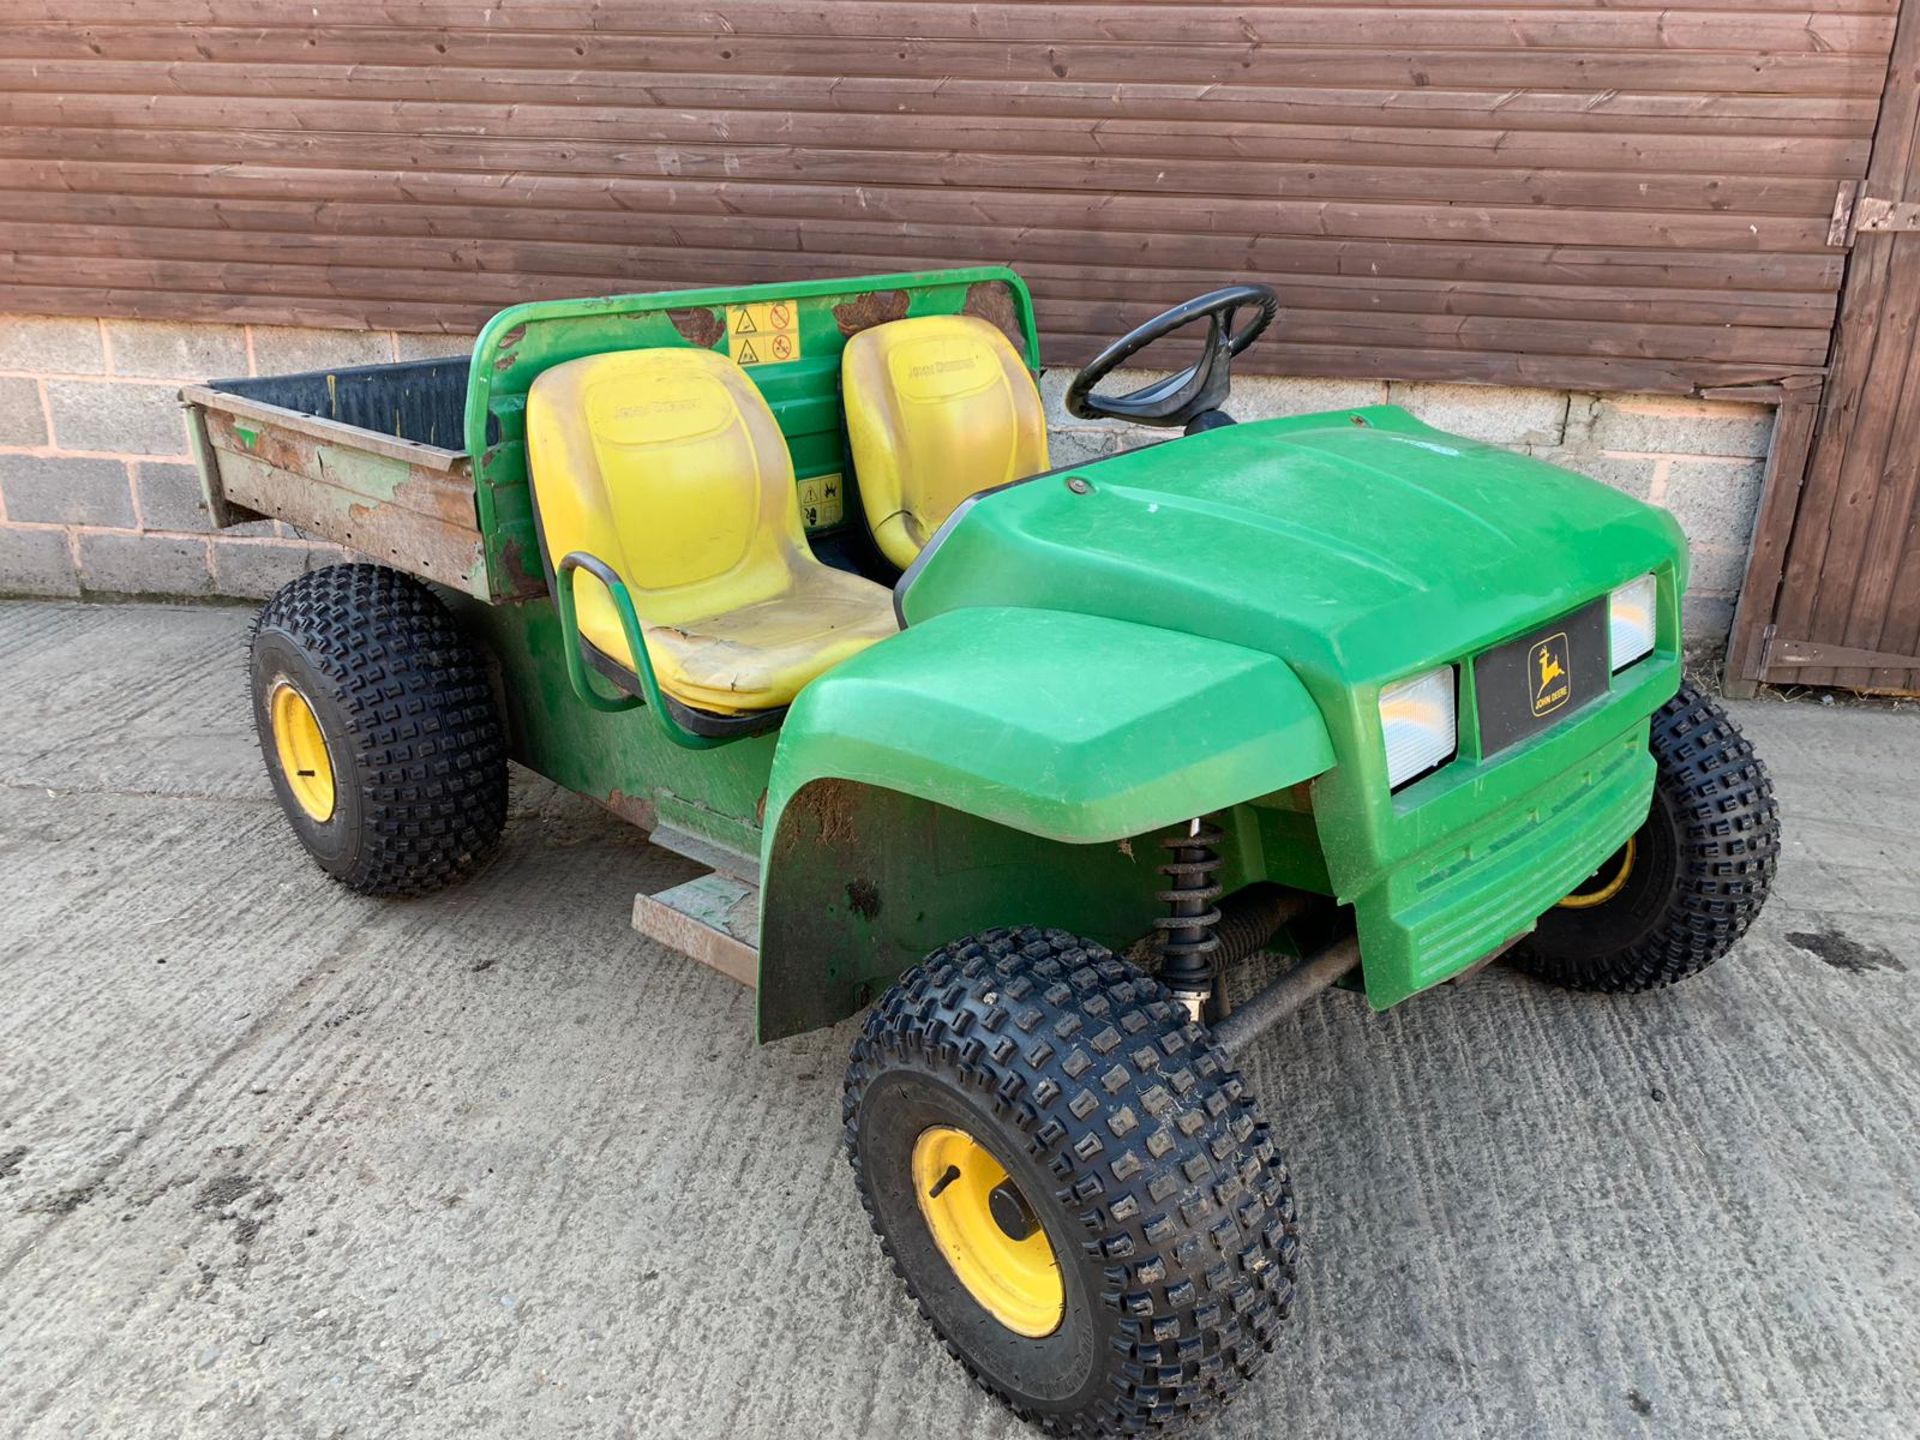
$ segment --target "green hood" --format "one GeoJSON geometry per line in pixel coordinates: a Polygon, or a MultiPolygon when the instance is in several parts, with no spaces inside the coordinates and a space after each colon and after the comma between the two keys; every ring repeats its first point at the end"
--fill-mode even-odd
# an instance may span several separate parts
{"type": "MultiPolygon", "coordinates": [[[[1337,763],[1313,782],[1311,811],[1335,895],[1356,905],[1375,1004],[1386,1004],[1476,958],[1528,918],[1491,901],[1528,890],[1478,890],[1429,914],[1431,894],[1554,817],[1599,807],[1609,825],[1647,802],[1646,719],[1679,683],[1679,596],[1685,580],[1685,541],[1670,516],[1586,478],[1524,457],[1436,431],[1392,407],[1235,425],[1043,476],[981,497],[954,516],[900,587],[908,624],[966,606],[1023,606],[1090,613],[1222,641],[1285,659],[1320,711],[1337,763]],[[1402,794],[1390,793],[1378,717],[1378,687],[1529,633],[1647,571],[1660,576],[1656,651],[1612,680],[1605,696],[1527,741],[1486,759],[1478,751],[1469,668],[1462,664],[1462,754],[1402,794]]],[[[1598,859],[1572,841],[1532,883],[1551,885],[1598,859]]],[[[1187,694],[1189,678],[1171,671],[1163,679],[1167,695],[1187,694]]]]}
{"type": "Polygon", "coordinates": [[[1552,618],[1640,573],[1674,566],[1674,592],[1684,584],[1684,540],[1665,513],[1569,471],[1429,428],[1395,407],[1230,426],[1049,474],[981,497],[954,517],[903,587],[902,612],[909,623],[964,605],[1024,605],[1094,613],[1237,643],[1288,659],[1311,688],[1375,684],[1479,648],[1552,618]]]}

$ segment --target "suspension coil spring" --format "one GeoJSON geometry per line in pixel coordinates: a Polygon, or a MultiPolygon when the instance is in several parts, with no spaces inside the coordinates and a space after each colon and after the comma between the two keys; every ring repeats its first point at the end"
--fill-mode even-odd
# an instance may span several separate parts
{"type": "Polygon", "coordinates": [[[1183,829],[1165,834],[1160,843],[1171,852],[1171,859],[1157,868],[1171,883],[1156,896],[1169,907],[1169,914],[1156,919],[1156,948],[1160,957],[1160,978],[1178,997],[1191,1000],[1209,995],[1214,977],[1211,954],[1221,943],[1214,931],[1222,917],[1215,903],[1223,891],[1215,877],[1222,863],[1216,848],[1225,832],[1205,820],[1195,820],[1183,829]]]}

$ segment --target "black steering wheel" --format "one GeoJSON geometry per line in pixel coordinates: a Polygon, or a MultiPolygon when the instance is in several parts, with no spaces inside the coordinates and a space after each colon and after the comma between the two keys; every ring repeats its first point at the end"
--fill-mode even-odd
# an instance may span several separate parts
{"type": "Polygon", "coordinates": [[[1241,283],[1206,293],[1160,314],[1111,344],[1078,372],[1066,392],[1064,408],[1075,417],[1120,419],[1151,426],[1190,425],[1200,417],[1214,411],[1214,424],[1227,422],[1217,411],[1230,392],[1230,361],[1248,347],[1277,316],[1279,300],[1272,288],[1258,283],[1241,283]],[[1117,367],[1149,345],[1205,316],[1210,324],[1203,354],[1194,364],[1173,375],[1119,396],[1102,396],[1092,393],[1095,386],[1117,367]],[[1255,307],[1255,313],[1236,331],[1235,319],[1242,307],[1255,307]]]}

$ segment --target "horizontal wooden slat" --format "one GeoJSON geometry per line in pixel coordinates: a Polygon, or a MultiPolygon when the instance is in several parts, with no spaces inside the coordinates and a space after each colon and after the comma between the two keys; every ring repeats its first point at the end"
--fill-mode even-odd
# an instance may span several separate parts
{"type": "Polygon", "coordinates": [[[403,331],[474,336],[496,309],[462,302],[458,296],[441,295],[432,300],[390,301],[378,299],[247,294],[210,289],[153,289],[109,281],[75,269],[57,283],[43,284],[0,279],[0,315],[69,316],[92,314],[139,320],[188,321],[217,317],[221,323],[275,326],[397,329],[403,331]]]}
{"type": "MultiPolygon", "coordinates": [[[[734,180],[714,175],[651,182],[613,177],[541,177],[524,173],[457,175],[396,172],[400,193],[429,190],[492,199],[507,185],[540,206],[546,194],[565,194],[588,205],[596,191],[614,194],[612,205],[681,213],[754,214],[763,199],[770,213],[796,219],[843,216],[880,225],[908,217],[937,223],[951,217],[988,225],[1102,228],[1130,216],[1134,228],[1228,230],[1237,234],[1272,232],[1418,240],[1514,240],[1548,245],[1577,233],[1587,244],[1827,253],[1828,214],[1766,215],[1700,209],[1668,211],[1539,205],[1400,202],[1385,192],[1380,199],[1239,200],[1214,196],[1121,196],[1093,184],[1024,192],[976,190],[967,186],[884,186],[880,184],[818,184],[804,180],[734,180]]],[[[34,148],[17,132],[0,132],[0,157],[34,148]]],[[[301,168],[281,165],[288,172],[278,193],[301,194],[301,168]]],[[[728,157],[717,153],[715,171],[724,171],[728,157]]],[[[68,139],[102,132],[59,132],[68,139]]]]}
{"type": "Polygon", "coordinates": [[[829,85],[770,87],[755,77],[614,70],[553,70],[359,64],[349,67],[312,64],[0,59],[0,91],[83,94],[230,95],[291,99],[420,100],[497,104],[510,94],[514,105],[597,106],[695,111],[756,109],[795,115],[819,112],[911,118],[925,116],[993,116],[1179,122],[1191,130],[1226,124],[1273,124],[1487,128],[1515,136],[1538,130],[1673,136],[1720,134],[1797,139],[1871,136],[1876,105],[1871,98],[1849,97],[1433,88],[1301,89],[1253,84],[1096,84],[1050,78],[1044,83],[1009,79],[838,77],[829,85]]]}
{"type": "MultiPolygon", "coordinates": [[[[1570,355],[1293,345],[1282,336],[1263,341],[1246,355],[1244,368],[1272,373],[1380,379],[1472,381],[1478,383],[1561,387],[1599,391],[1689,391],[1693,388],[1750,384],[1780,378],[1783,367],[1753,362],[1665,361],[1570,355]]],[[[269,325],[361,325],[473,334],[493,312],[492,307],[445,299],[435,303],[280,296],[97,284],[82,288],[15,283],[0,276],[0,312],[57,315],[80,313],[88,297],[94,297],[104,313],[138,319],[177,320],[218,315],[227,322],[269,325]]],[[[1044,347],[1048,364],[1081,364],[1114,337],[1109,333],[1087,336],[1051,329],[1044,347]]],[[[1785,375],[1816,373],[1801,367],[1789,367],[1785,375]]]]}
{"type": "MultiPolygon", "coordinates": [[[[1712,323],[1692,325],[1647,318],[1632,326],[1595,327],[1591,321],[1552,315],[1449,314],[1432,307],[1383,314],[1356,308],[1326,309],[1297,305],[1290,311],[1289,328],[1302,342],[1336,343],[1400,342],[1417,337],[1439,348],[1489,348],[1489,341],[1556,352],[1738,359],[1744,354],[1794,367],[1817,364],[1825,349],[1824,329],[1761,325],[1757,314],[1741,327],[1712,323]]],[[[642,289],[699,287],[712,284],[724,268],[693,253],[663,253],[628,285],[584,283],[579,274],[464,272],[457,276],[402,268],[405,255],[369,250],[364,267],[341,263],[288,266],[247,259],[257,247],[206,234],[174,255],[118,256],[105,245],[86,244],[88,273],[174,276],[196,288],[212,269],[230,286],[273,285],[284,293],[322,297],[357,293],[404,302],[425,289],[456,285],[467,302],[502,308],[522,298],[642,289]]],[[[1054,302],[1048,308],[1053,324],[1068,326],[1083,318],[1090,333],[1124,329],[1178,300],[1191,286],[1128,286],[1126,298],[1083,300],[1045,274],[1030,277],[1036,293],[1054,302]]],[[[47,233],[38,252],[19,243],[29,227],[0,225],[0,277],[23,283],[58,284],[82,241],[47,233]]],[[[755,281],[829,277],[840,266],[838,260],[743,276],[755,281]]],[[[889,256],[855,256],[871,272],[889,256]]],[[[1330,298],[1304,289],[1300,298],[1330,298]]]]}
{"type": "MultiPolygon", "coordinates": [[[[1470,315],[1713,327],[1773,327],[1809,332],[1792,348],[1798,353],[1824,349],[1833,307],[1827,294],[1613,285],[1585,286],[1449,278],[1380,280],[1357,275],[1277,275],[1274,284],[1288,310],[1356,311],[1372,315],[1470,315]]],[[[269,243],[274,264],[328,267],[357,263],[376,269],[436,270],[485,277],[475,295],[507,290],[524,276],[524,246],[503,240],[396,237],[123,226],[96,219],[81,223],[0,220],[0,246],[19,256],[257,260],[269,243]]],[[[795,278],[794,253],[728,252],[707,245],[698,230],[679,244],[638,245],[635,236],[594,244],[547,239],[538,250],[543,273],[564,284],[603,284],[625,275],[641,283],[775,282],[795,278]]],[[[967,253],[942,234],[905,248],[873,245],[870,238],[849,233],[835,249],[837,263],[872,271],[900,265],[929,269],[1016,260],[1035,291],[1051,299],[1099,300],[1112,296],[1116,277],[1075,264],[1004,252],[967,253]]],[[[1190,267],[1184,247],[1171,240],[1159,265],[1143,255],[1130,257],[1124,273],[1127,300],[1170,307],[1209,283],[1218,269],[1190,267]]],[[[1700,343],[1675,331],[1667,353],[1680,355],[1700,343]]],[[[62,210],[65,197],[50,197],[41,212],[62,210]]]]}
{"type": "MultiPolygon", "coordinates": [[[[332,0],[323,21],[334,26],[406,23],[507,29],[620,30],[645,29],[650,19],[640,5],[572,0],[514,0],[509,6],[480,0],[332,0]]],[[[191,25],[312,23],[322,16],[280,5],[279,0],[8,0],[8,12],[19,20],[74,24],[126,23],[164,14],[191,25]]],[[[1563,4],[1517,5],[1509,0],[1318,0],[1314,8],[1409,11],[1508,12],[1530,10],[1673,13],[1677,7],[1659,0],[1568,0],[1563,4]]],[[[1900,0],[1686,0],[1684,14],[1724,14],[1736,21],[1743,15],[1826,15],[1897,16],[1900,0]]],[[[1138,0],[1123,7],[1108,0],[1054,0],[1052,8],[1083,30],[1097,30],[1118,10],[1159,17],[1174,28],[1188,15],[1224,10],[1244,14],[1244,7],[1222,5],[1219,0],[1138,0]]],[[[796,11],[805,16],[817,13],[819,0],[739,0],[687,8],[697,29],[722,30],[749,22],[756,11],[796,11]]],[[[967,12],[997,10],[1025,4],[1028,0],[987,0],[958,7],[955,0],[893,0],[923,10],[964,8],[967,12]]]]}
{"type": "Polygon", "coordinates": [[[653,142],[551,141],[346,132],[318,134],[244,129],[178,129],[7,124],[12,107],[0,96],[0,155],[121,160],[230,157],[265,163],[341,166],[358,157],[373,166],[416,164],[440,170],[615,172],[632,165],[656,166],[688,182],[720,179],[853,186],[874,175],[915,175],[922,183],[967,190],[1016,189],[1206,195],[1252,190],[1304,200],[1438,203],[1720,213],[1736,217],[1791,216],[1818,219],[1823,233],[1833,205],[1832,182],[1810,177],[1771,178],[1565,170],[1294,163],[1108,156],[998,155],[977,151],[918,152],[891,148],[845,149],[733,142],[655,146],[653,142]]]}
{"type": "MultiPolygon", "coordinates": [[[[1188,289],[1232,268],[1259,271],[1286,293],[1320,297],[1340,291],[1374,309],[1400,309],[1395,294],[1429,294],[1464,307],[1514,305],[1516,313],[1589,313],[1596,319],[1670,319],[1703,323],[1831,324],[1833,259],[1772,256],[1762,276],[1774,289],[1739,288],[1758,262],[1745,255],[1506,246],[1500,250],[1435,243],[1408,254],[1408,246],[1185,234],[1108,234],[1039,228],[1011,236],[994,227],[899,227],[886,230],[818,221],[805,226],[698,217],[569,212],[557,237],[553,211],[408,205],[315,205],[279,200],[206,200],[12,192],[23,227],[23,249],[39,227],[98,227],[124,245],[147,233],[160,248],[191,246],[211,228],[258,254],[269,245],[277,263],[332,263],[347,247],[376,242],[381,255],[406,254],[421,267],[515,272],[524,262],[524,241],[540,241],[541,263],[554,273],[607,276],[697,252],[731,275],[746,267],[771,279],[790,274],[794,256],[825,252],[855,264],[871,254],[897,266],[1017,262],[1028,277],[1075,276],[1080,285],[1105,295],[1117,276],[1155,276],[1188,289]]],[[[0,213],[7,213],[6,185],[0,181],[0,213]]]]}
{"type": "MultiPolygon", "coordinates": [[[[644,4],[587,8],[565,4],[330,4],[306,9],[272,0],[218,0],[214,3],[164,6],[175,23],[206,30],[241,28],[321,38],[405,26],[447,34],[743,41],[759,37],[796,41],[1010,41],[1059,46],[1065,37],[1083,43],[1226,47],[1379,45],[1466,48],[1501,46],[1709,51],[1752,48],[1780,51],[1887,53],[1894,28],[1891,14],[1814,13],[1803,6],[1784,11],[1755,6],[1716,10],[1561,7],[1553,4],[1486,6],[1295,5],[1275,6],[1108,4],[1082,11],[1083,23],[1065,25],[1056,7],[1014,3],[941,3],[937,0],[836,0],[827,4],[748,3],[679,7],[644,4]]],[[[79,1],[42,7],[46,18],[99,31],[136,26],[159,9],[149,0],[122,4],[79,1]]]]}
{"type": "MultiPolygon", "coordinates": [[[[1485,206],[1276,200],[1271,198],[983,191],[881,182],[858,186],[718,181],[693,186],[662,177],[443,172],[202,163],[189,165],[114,164],[110,172],[124,179],[141,176],[156,193],[231,193],[237,184],[262,197],[379,198],[425,205],[515,205],[545,213],[576,209],[730,217],[773,216],[800,222],[837,218],[876,227],[909,222],[985,225],[1016,233],[1029,226],[1093,231],[1312,236],[1332,243],[1341,238],[1561,245],[1568,244],[1732,252],[1759,256],[1798,251],[1836,261],[1827,239],[1829,217],[1748,217],[1715,212],[1573,211],[1542,206],[1485,206]]],[[[60,189],[108,168],[90,162],[0,158],[0,173],[45,177],[37,183],[60,189]]],[[[1765,261],[1754,261],[1754,283],[1764,286],[1765,261]]]]}
{"type": "MultiPolygon", "coordinates": [[[[655,70],[664,73],[729,71],[798,81],[868,74],[934,78],[953,73],[1104,82],[1196,80],[1217,85],[1247,80],[1306,87],[1379,84],[1454,88],[1491,86],[1872,96],[1884,78],[1884,51],[1729,49],[1537,49],[1509,39],[1499,48],[1426,49],[1398,42],[1347,49],[1307,42],[1307,31],[1288,42],[1190,46],[1168,38],[1123,45],[1063,37],[1057,41],[919,40],[908,38],[880,44],[815,36],[646,36],[585,31],[507,32],[421,28],[318,28],[302,33],[257,29],[187,27],[168,23],[139,26],[16,25],[0,28],[0,58],[108,58],[272,64],[296,53],[306,61],[351,65],[369,57],[387,63],[655,70]]],[[[1739,38],[1721,24],[1723,44],[1739,38]]]]}
{"type": "MultiPolygon", "coordinates": [[[[1816,331],[1769,328],[1651,324],[1597,328],[1587,321],[1476,315],[1388,315],[1299,309],[1289,312],[1284,329],[1289,343],[1302,346],[1416,346],[1437,351],[1513,350],[1639,360],[1700,360],[1778,365],[1782,373],[1816,365],[1824,352],[1824,337],[1816,331]]],[[[402,304],[436,282],[431,273],[340,266],[287,268],[225,260],[88,257],[85,273],[103,285],[198,290],[224,285],[241,294],[270,281],[282,293],[316,301],[361,296],[402,304]]],[[[458,287],[463,302],[482,314],[520,300],[617,291],[628,287],[583,286],[577,277],[518,274],[510,276],[464,275],[458,287]]],[[[1152,301],[1086,301],[1049,297],[1043,284],[1037,288],[1056,328],[1081,335],[1112,335],[1134,326],[1160,306],[1152,301]]],[[[0,284],[58,286],[75,268],[65,256],[0,252],[0,284]]],[[[680,288],[707,284],[711,278],[694,265],[658,271],[641,288],[680,288]]],[[[822,272],[795,274],[795,280],[833,274],[831,265],[822,272]]]]}
{"type": "MultiPolygon", "coordinates": [[[[1705,192],[1735,209],[1788,193],[1799,205],[1831,210],[1830,175],[1864,173],[1868,141],[1803,135],[1610,133],[1595,125],[1585,132],[1530,132],[1491,128],[1125,120],[939,114],[886,116],[765,110],[684,111],[656,106],[568,106],[314,99],[291,113],[283,100],[219,95],[0,94],[0,124],[204,134],[213,129],[301,135],[318,130],[349,137],[393,135],[445,168],[487,168],[526,152],[534,161],[615,159],[641,144],[738,153],[747,147],[777,147],[803,163],[853,150],[925,151],[944,177],[956,151],[990,165],[997,155],[1023,164],[1096,158],[1118,183],[1126,178],[1114,157],[1137,163],[1141,179],[1127,188],[1163,189],[1160,160],[1179,160],[1181,175],[1205,182],[1223,161],[1301,192],[1322,176],[1335,191],[1360,167],[1385,167],[1385,183],[1407,186],[1392,167],[1463,167],[1490,170],[1550,199],[1549,186],[1628,196],[1640,209],[1676,193],[1702,194],[1694,175],[1714,177],[1705,192]],[[1628,173],[1633,188],[1608,183],[1606,172],[1628,173]],[[1785,192],[1776,177],[1814,177],[1785,192]]],[[[1441,183],[1477,188],[1500,183],[1495,177],[1446,175],[1441,183]]]]}
{"type": "Polygon", "coordinates": [[[1899,652],[1877,651],[1859,648],[1775,638],[1766,653],[1767,669],[1790,670],[1801,667],[1844,667],[1865,669],[1874,668],[1896,670],[1920,669],[1920,655],[1899,652]]]}
{"type": "Polygon", "coordinates": [[[228,176],[74,175],[62,166],[60,182],[81,178],[148,186],[159,194],[46,188],[47,166],[0,160],[0,191],[42,222],[271,233],[277,254],[294,259],[326,247],[330,235],[417,236],[470,245],[482,241],[539,240],[553,247],[591,246],[696,248],[787,255],[848,254],[877,247],[896,254],[1018,257],[1029,263],[1051,261],[1215,273],[1239,265],[1305,279],[1340,276],[1386,284],[1395,278],[1516,281],[1546,286],[1611,285],[1779,292],[1781,305],[1802,305],[1810,292],[1827,296],[1840,267],[1839,256],[1511,244],[1497,248],[1439,240],[1413,245],[1370,240],[1243,234],[1229,230],[1077,229],[1067,225],[1011,227],[903,217],[880,226],[839,217],[753,218],[638,208],[645,198],[593,210],[554,206],[545,186],[538,205],[261,198],[204,193],[227,188],[228,176]]]}
{"type": "Polygon", "coordinates": [[[317,7],[251,0],[6,0],[0,34],[0,299],[35,312],[95,295],[85,312],[471,328],[498,304],[546,296],[990,262],[1016,263],[1033,283],[1050,359],[1076,358],[1149,311],[1231,277],[1275,283],[1288,317],[1248,360],[1263,369],[1673,389],[1775,381],[1821,369],[1845,256],[1826,243],[1836,186],[1862,178],[1897,5],[1891,0],[1485,3],[960,3],[956,0],[760,0],[681,7],[560,0],[344,0],[317,7]]]}

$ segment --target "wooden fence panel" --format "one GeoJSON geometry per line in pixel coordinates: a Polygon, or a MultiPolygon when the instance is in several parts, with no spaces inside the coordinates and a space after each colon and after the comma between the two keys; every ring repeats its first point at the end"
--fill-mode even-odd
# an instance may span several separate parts
{"type": "Polygon", "coordinates": [[[1920,6],[1909,6],[1902,18],[1865,184],[1851,209],[1855,230],[1831,372],[1815,423],[1808,425],[1810,456],[1796,494],[1770,494],[1757,525],[1753,561],[1734,630],[1729,670],[1736,682],[1764,680],[1908,693],[1920,690],[1920,404],[1920,6]]]}
{"type": "Polygon", "coordinates": [[[1817,376],[1824,365],[1843,263],[1826,236],[1838,186],[1865,175],[1898,0],[1688,0],[1668,6],[1473,3],[948,3],[944,0],[764,0],[683,7],[562,0],[342,0],[313,8],[265,0],[0,0],[0,310],[467,330],[512,299],[987,262],[1014,263],[1033,281],[1049,360],[1074,361],[1157,307],[1227,279],[1260,278],[1282,289],[1288,319],[1249,359],[1287,372],[1681,391],[1817,376]]]}

